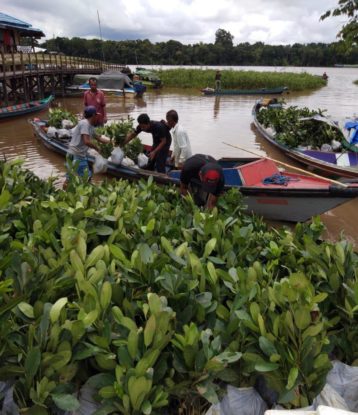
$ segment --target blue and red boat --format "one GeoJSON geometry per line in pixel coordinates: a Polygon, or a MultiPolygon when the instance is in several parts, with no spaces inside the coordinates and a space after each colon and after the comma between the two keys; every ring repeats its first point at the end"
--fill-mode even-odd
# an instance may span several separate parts
{"type": "MultiPolygon", "coordinates": [[[[321,214],[353,199],[358,196],[358,183],[332,185],[331,180],[287,172],[281,173],[274,161],[263,158],[223,158],[218,161],[223,168],[225,179],[225,191],[234,188],[239,189],[242,195],[248,212],[252,212],[268,219],[295,222],[305,221],[316,215],[321,214]]],[[[155,181],[161,184],[168,185],[172,184],[179,185],[180,171],[176,170],[169,170],[167,174],[154,172],[136,167],[128,167],[108,162],[107,169],[107,174],[115,177],[133,180],[146,179],[152,176],[155,181]]],[[[47,148],[64,156],[68,150],[68,140],[51,138],[46,134],[47,124],[39,119],[31,121],[35,134],[47,148]]],[[[94,163],[94,157],[89,156],[89,161],[94,163]]]]}
{"type": "Polygon", "coordinates": [[[51,95],[44,99],[31,101],[19,104],[2,107],[0,109],[0,120],[6,119],[18,116],[21,116],[30,113],[41,111],[48,108],[50,103],[55,98],[51,95]]]}

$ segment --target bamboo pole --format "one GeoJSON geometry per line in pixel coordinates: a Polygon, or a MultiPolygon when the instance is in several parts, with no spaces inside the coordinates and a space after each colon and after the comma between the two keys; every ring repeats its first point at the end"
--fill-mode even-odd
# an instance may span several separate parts
{"type": "Polygon", "coordinates": [[[261,158],[265,158],[283,166],[296,170],[306,175],[308,174],[314,177],[328,181],[346,188],[350,186],[335,180],[327,178],[311,172],[302,169],[275,159],[271,158],[267,156],[263,156],[253,151],[234,145],[224,142],[222,143],[226,145],[246,152],[252,154],[261,158]]]}

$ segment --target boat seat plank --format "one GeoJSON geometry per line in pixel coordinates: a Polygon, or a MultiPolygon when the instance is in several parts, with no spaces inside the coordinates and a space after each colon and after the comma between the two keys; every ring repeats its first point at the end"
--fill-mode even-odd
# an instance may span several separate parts
{"type": "Polygon", "coordinates": [[[239,174],[241,178],[243,184],[247,186],[251,186],[261,182],[262,180],[275,174],[280,173],[276,165],[273,161],[266,159],[260,159],[244,165],[237,168],[239,174]]]}

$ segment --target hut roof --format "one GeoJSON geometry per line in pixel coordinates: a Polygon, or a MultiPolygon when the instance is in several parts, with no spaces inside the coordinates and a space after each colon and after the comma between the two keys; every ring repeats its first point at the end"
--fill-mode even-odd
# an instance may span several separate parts
{"type": "Polygon", "coordinates": [[[13,30],[17,30],[21,36],[28,36],[40,38],[46,35],[39,29],[31,27],[32,25],[16,18],[8,15],[4,13],[0,12],[0,29],[9,30],[7,29],[13,30]]]}

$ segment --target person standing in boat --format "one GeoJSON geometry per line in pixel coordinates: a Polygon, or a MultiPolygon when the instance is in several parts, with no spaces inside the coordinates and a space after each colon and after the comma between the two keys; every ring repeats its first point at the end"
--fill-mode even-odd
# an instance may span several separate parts
{"type": "Polygon", "coordinates": [[[210,210],[216,206],[219,196],[224,191],[225,180],[222,168],[212,156],[200,154],[196,154],[185,161],[180,177],[180,193],[184,196],[190,192],[192,195],[195,202],[198,206],[204,206],[210,210]]]}
{"type": "Polygon", "coordinates": [[[90,89],[84,92],[84,106],[86,107],[91,106],[95,107],[98,114],[99,114],[96,126],[103,126],[107,121],[106,106],[105,97],[103,92],[97,88],[97,80],[95,77],[91,77],[88,82],[89,82],[90,89]]]}
{"type": "Polygon", "coordinates": [[[188,158],[192,156],[191,146],[188,135],[185,129],[178,123],[179,119],[177,111],[171,110],[166,113],[166,120],[172,136],[173,144],[173,151],[172,160],[176,169],[181,169],[184,163],[188,158]]]}
{"type": "MultiPolygon", "coordinates": [[[[95,127],[97,124],[97,118],[101,115],[97,113],[95,106],[87,106],[84,110],[84,118],[78,122],[78,124],[72,129],[72,137],[68,149],[66,167],[70,169],[72,163],[76,169],[75,173],[82,177],[87,173],[89,180],[92,176],[92,172],[88,160],[88,152],[89,148],[92,148],[99,152],[99,148],[95,144],[91,142],[91,139],[95,139],[100,142],[106,143],[108,142],[103,136],[98,136],[95,132],[95,127]]],[[[66,190],[69,180],[69,175],[66,173],[66,180],[63,186],[66,190]]]]}
{"type": "Polygon", "coordinates": [[[221,90],[221,74],[220,70],[217,70],[215,76],[215,90],[217,91],[221,90]]]}
{"type": "Polygon", "coordinates": [[[136,137],[140,132],[152,133],[153,142],[151,150],[148,156],[149,158],[147,169],[162,173],[166,173],[166,163],[168,156],[171,143],[171,136],[168,125],[161,121],[160,122],[151,120],[148,114],[144,113],[139,115],[137,119],[138,125],[134,131],[128,134],[124,144],[126,144],[136,137]]]}

